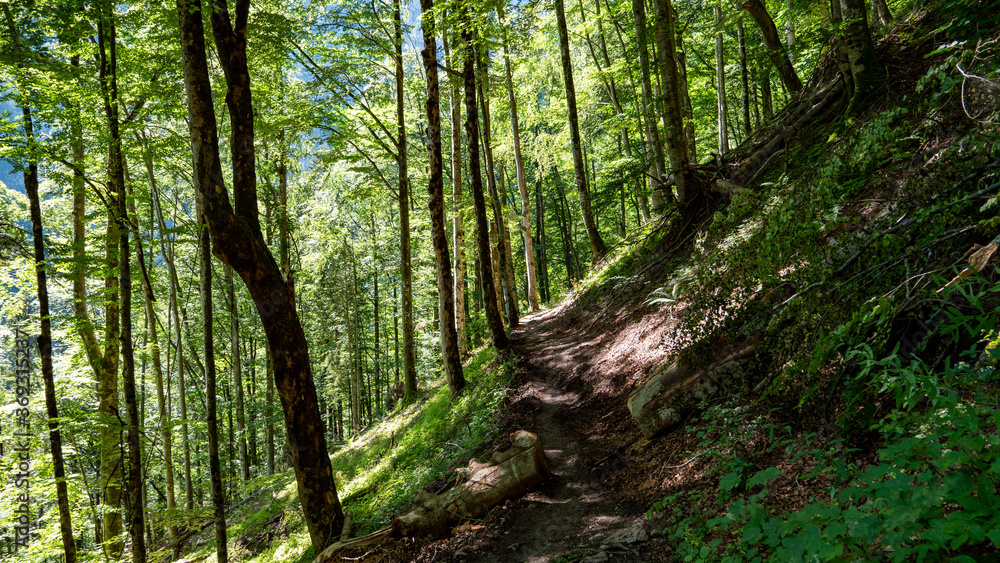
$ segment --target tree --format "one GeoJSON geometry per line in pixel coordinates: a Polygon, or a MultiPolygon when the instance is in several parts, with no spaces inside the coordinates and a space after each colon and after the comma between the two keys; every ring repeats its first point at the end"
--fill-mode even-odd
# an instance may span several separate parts
{"type": "Polygon", "coordinates": [[[582,146],[580,134],[576,97],[565,12],[564,0],[556,0],[556,14],[564,82],[566,93],[571,142],[576,182],[581,211],[591,250],[592,260],[595,263],[607,253],[607,247],[598,230],[591,210],[590,199],[586,170],[583,159],[582,146]]]}
{"type": "Polygon", "coordinates": [[[746,0],[741,2],[741,7],[751,15],[759,26],[768,55],[778,72],[780,79],[789,92],[796,93],[801,90],[802,84],[792,64],[787,50],[779,35],[776,27],[762,0],[746,0]]]}
{"type": "MultiPolygon", "coordinates": [[[[37,290],[39,306],[40,333],[36,341],[41,357],[41,364],[49,431],[50,448],[53,461],[53,476],[55,481],[60,530],[63,546],[64,562],[75,563],[77,559],[76,543],[74,539],[67,486],[61,434],[59,427],[59,414],[55,388],[52,355],[51,319],[48,294],[43,226],[38,188],[39,183],[33,122],[29,102],[25,99],[21,102],[22,108],[22,125],[24,130],[28,160],[23,172],[24,183],[29,200],[37,290]]],[[[23,55],[17,32],[9,6],[4,4],[3,9],[13,45],[16,50],[14,56],[20,59],[23,55]]],[[[18,76],[18,89],[22,97],[26,98],[24,76],[18,76]]],[[[20,375],[15,383],[21,387],[20,375]]]]}
{"type": "Polygon", "coordinates": [[[194,168],[195,185],[204,203],[204,213],[213,241],[213,253],[240,275],[251,294],[262,322],[273,359],[275,384],[282,404],[292,460],[305,519],[314,549],[319,552],[338,535],[344,519],[333,479],[305,337],[290,292],[270,251],[265,245],[258,218],[254,148],[253,114],[246,54],[246,34],[250,2],[242,0],[236,4],[235,19],[231,19],[226,2],[218,3],[211,16],[214,37],[227,84],[227,100],[232,128],[231,149],[233,164],[234,205],[231,204],[223,182],[216,124],[205,49],[200,0],[179,0],[177,4],[194,168]]]}
{"type": "Polygon", "coordinates": [[[476,92],[475,63],[476,52],[473,41],[473,34],[467,8],[463,8],[462,16],[463,71],[466,117],[465,127],[467,136],[470,183],[472,189],[476,223],[478,250],[481,275],[479,276],[482,286],[485,313],[493,347],[498,350],[507,349],[509,342],[501,319],[496,297],[493,269],[490,254],[489,228],[486,213],[479,153],[479,122],[476,92]]]}
{"type": "Polygon", "coordinates": [[[524,238],[527,290],[529,305],[533,311],[539,310],[538,295],[530,212],[530,202],[528,194],[524,163],[522,155],[516,98],[513,87],[506,29],[501,22],[503,29],[503,41],[504,63],[508,98],[510,107],[513,147],[518,188],[521,202],[521,221],[520,228],[524,238]]]}
{"type": "Polygon", "coordinates": [[[422,53],[427,85],[426,109],[429,141],[427,147],[429,163],[429,177],[428,181],[429,207],[432,225],[431,234],[437,266],[437,285],[439,302],[440,334],[445,374],[452,397],[456,397],[464,390],[465,382],[461,360],[458,348],[454,302],[452,291],[454,282],[445,226],[441,129],[435,31],[433,7],[433,0],[421,0],[422,17],[421,24],[424,42],[422,53]]]}
{"type": "Polygon", "coordinates": [[[654,35],[656,43],[659,66],[663,87],[663,113],[666,123],[666,138],[667,158],[676,188],[678,202],[685,206],[694,195],[686,193],[688,160],[682,121],[680,97],[676,88],[679,83],[674,35],[675,31],[672,6],[670,0],[655,0],[657,12],[654,35]]]}
{"type": "Polygon", "coordinates": [[[842,0],[840,4],[842,9],[843,24],[843,49],[845,50],[851,76],[851,88],[848,115],[856,114],[868,96],[878,88],[885,81],[885,70],[875,54],[871,33],[867,22],[865,8],[863,0],[842,0]]]}
{"type": "Polygon", "coordinates": [[[720,7],[716,6],[714,9],[716,30],[715,43],[716,69],[717,128],[718,150],[720,155],[724,156],[729,150],[729,144],[727,120],[727,110],[725,64],[725,54],[723,40],[723,22],[720,7]]]}

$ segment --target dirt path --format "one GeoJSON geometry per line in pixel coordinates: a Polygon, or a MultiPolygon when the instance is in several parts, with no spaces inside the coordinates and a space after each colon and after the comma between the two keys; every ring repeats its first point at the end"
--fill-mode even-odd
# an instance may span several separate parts
{"type": "Polygon", "coordinates": [[[637,440],[638,433],[614,431],[617,425],[607,425],[607,419],[619,420],[627,416],[620,394],[596,393],[599,385],[593,378],[614,379],[602,371],[608,343],[581,312],[562,307],[528,315],[512,336],[513,349],[523,358],[523,375],[517,382],[504,428],[525,428],[540,436],[553,476],[533,492],[492,512],[485,525],[464,537],[456,537],[439,551],[435,560],[470,561],[488,563],[571,561],[660,561],[646,541],[650,526],[644,515],[646,504],[637,503],[621,490],[629,487],[627,476],[633,469],[628,447],[637,440]]]}

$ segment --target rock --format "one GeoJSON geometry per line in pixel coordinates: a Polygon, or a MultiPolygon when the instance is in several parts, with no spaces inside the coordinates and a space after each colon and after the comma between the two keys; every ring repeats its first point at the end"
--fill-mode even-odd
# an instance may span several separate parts
{"type": "Polygon", "coordinates": [[[608,554],[603,551],[598,551],[594,553],[587,556],[581,560],[581,563],[603,563],[609,560],[608,554]]]}
{"type": "Polygon", "coordinates": [[[649,539],[649,535],[646,530],[643,522],[639,521],[628,528],[614,533],[608,536],[602,541],[601,546],[603,549],[607,546],[616,544],[627,545],[644,542],[649,539]]]}

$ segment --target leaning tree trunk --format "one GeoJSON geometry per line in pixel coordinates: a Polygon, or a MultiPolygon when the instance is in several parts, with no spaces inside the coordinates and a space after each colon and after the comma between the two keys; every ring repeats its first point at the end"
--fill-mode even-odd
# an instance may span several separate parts
{"type": "Polygon", "coordinates": [[[427,91],[426,111],[428,120],[428,141],[429,175],[428,186],[431,223],[431,235],[437,267],[438,294],[439,298],[440,334],[445,374],[451,396],[456,397],[464,390],[465,382],[458,346],[454,316],[453,281],[444,214],[443,172],[440,110],[439,105],[439,82],[438,78],[433,0],[421,0],[422,17],[421,22],[424,44],[422,55],[426,75],[427,91]]]}
{"type": "Polygon", "coordinates": [[[230,203],[223,181],[216,123],[205,46],[200,0],[178,0],[177,5],[194,168],[193,182],[201,196],[216,255],[240,275],[254,300],[273,356],[275,385],[283,408],[291,460],[294,468],[304,516],[314,549],[319,552],[338,535],[343,522],[343,514],[336,491],[304,332],[294,305],[293,294],[282,277],[279,267],[263,239],[257,212],[256,173],[253,139],[254,116],[246,54],[246,34],[250,2],[236,4],[235,27],[225,3],[218,3],[211,16],[214,38],[227,83],[227,101],[232,127],[230,152],[233,162],[234,205],[230,203]]]}
{"type": "Polygon", "coordinates": [[[790,93],[796,93],[802,89],[802,84],[792,64],[787,51],[779,35],[773,20],[767,11],[762,0],[746,0],[741,3],[742,8],[752,16],[761,30],[768,55],[778,72],[783,83],[790,93]]]}
{"type": "Polygon", "coordinates": [[[556,0],[556,12],[564,81],[567,97],[568,117],[576,181],[582,216],[587,234],[594,264],[607,253],[607,247],[600,235],[592,212],[585,165],[584,165],[576,99],[576,94],[574,85],[564,4],[564,0],[556,0]]]}
{"type": "MultiPolygon", "coordinates": [[[[479,125],[474,62],[476,57],[470,21],[465,21],[461,35],[465,48],[463,68],[466,114],[465,126],[468,144],[470,181],[473,197],[477,230],[478,251],[481,273],[479,277],[482,287],[484,307],[492,344],[498,351],[508,348],[509,342],[504,329],[497,302],[490,253],[489,228],[486,213],[479,153],[479,125]]],[[[467,8],[463,8],[464,19],[468,20],[467,8]]]]}

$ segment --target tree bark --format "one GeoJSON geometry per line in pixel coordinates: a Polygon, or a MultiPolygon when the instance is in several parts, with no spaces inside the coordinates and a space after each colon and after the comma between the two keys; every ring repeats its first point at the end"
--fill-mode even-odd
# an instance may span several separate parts
{"type": "Polygon", "coordinates": [[[464,45],[463,75],[465,95],[466,117],[465,126],[468,144],[470,181],[472,190],[477,230],[478,251],[481,273],[478,277],[481,281],[485,313],[493,347],[498,350],[505,350],[509,344],[500,315],[493,278],[493,270],[490,257],[489,228],[486,213],[479,153],[479,122],[476,98],[476,85],[474,65],[476,56],[467,8],[463,8],[464,24],[461,34],[464,45]]]}
{"type": "MultiPolygon", "coordinates": [[[[463,358],[468,355],[468,342],[465,319],[467,308],[465,290],[465,277],[466,271],[464,251],[463,197],[462,190],[461,112],[460,81],[449,76],[449,97],[451,117],[451,164],[453,203],[454,291],[455,307],[455,324],[458,337],[459,356],[463,358]]],[[[448,31],[442,34],[447,67],[452,68],[454,63],[449,46],[448,31]]]]}
{"type": "Polygon", "coordinates": [[[506,275],[510,266],[507,255],[504,250],[508,244],[506,240],[506,230],[500,226],[504,223],[502,202],[498,195],[497,174],[492,152],[492,133],[489,103],[489,79],[488,70],[489,52],[482,52],[480,57],[477,57],[478,75],[477,82],[478,93],[482,110],[482,126],[481,137],[487,172],[487,183],[493,215],[493,221],[497,226],[496,249],[495,276],[497,280],[498,298],[502,303],[508,325],[512,330],[519,322],[519,313],[517,307],[516,289],[509,284],[506,275]]]}
{"type": "Polygon", "coordinates": [[[240,275],[254,300],[273,356],[275,383],[282,405],[303,514],[315,550],[319,552],[338,535],[344,519],[334,482],[304,333],[295,308],[291,289],[282,278],[278,265],[264,241],[257,215],[256,175],[253,141],[253,114],[246,55],[246,33],[250,1],[240,0],[236,5],[235,26],[230,19],[227,3],[220,1],[213,7],[211,18],[216,45],[227,83],[227,102],[232,126],[231,145],[235,204],[231,205],[224,183],[219,155],[218,137],[205,49],[200,0],[178,0],[177,5],[194,168],[194,183],[203,202],[205,216],[212,236],[214,253],[240,275]]]}
{"type": "Polygon", "coordinates": [[[572,64],[569,47],[569,43],[564,4],[564,0],[556,0],[556,11],[563,75],[567,98],[568,117],[577,189],[584,224],[588,237],[593,264],[607,253],[607,248],[597,228],[591,208],[586,169],[583,160],[581,135],[580,135],[575,86],[573,81],[572,64]]]}
{"type": "Polygon", "coordinates": [[[873,41],[866,17],[864,0],[830,0],[834,2],[840,1],[843,20],[843,47],[846,52],[853,85],[848,111],[848,115],[856,115],[867,97],[885,81],[885,69],[879,61],[874,51],[873,41]]]}
{"type": "Polygon", "coordinates": [[[520,228],[524,238],[526,269],[526,279],[528,302],[533,312],[540,309],[537,285],[537,280],[530,212],[530,201],[527,190],[527,183],[521,147],[516,98],[513,87],[506,28],[504,27],[503,38],[504,60],[508,97],[511,114],[511,123],[515,164],[521,205],[521,223],[520,228]]]}
{"type": "MultiPolygon", "coordinates": [[[[53,475],[55,479],[60,531],[65,563],[77,563],[77,552],[72,527],[61,435],[58,422],[59,417],[53,373],[51,325],[45,266],[46,262],[44,246],[43,229],[38,190],[38,165],[32,156],[24,172],[24,183],[29,200],[40,322],[40,334],[36,341],[40,353],[53,468],[53,475]]],[[[22,107],[23,120],[22,124],[29,149],[34,151],[34,133],[30,109],[25,101],[22,107]]],[[[2,7],[10,23],[9,6],[2,7]]],[[[30,363],[22,364],[18,362],[17,369],[28,368],[30,363]]],[[[17,386],[21,385],[22,376],[17,375],[17,386]]],[[[11,25],[12,35],[15,28],[11,25]]]]}
{"type": "Polygon", "coordinates": [[[697,163],[696,136],[694,121],[693,108],[690,96],[687,77],[686,54],[684,50],[682,35],[678,29],[675,35],[677,54],[678,88],[680,96],[683,126],[688,161],[697,163]]]}
{"type": "Polygon", "coordinates": [[[458,346],[453,295],[452,291],[454,282],[445,226],[444,207],[441,124],[439,102],[439,82],[438,78],[433,0],[421,0],[422,17],[421,22],[424,44],[422,54],[427,86],[426,112],[428,120],[428,141],[429,174],[428,187],[431,222],[431,235],[437,267],[437,282],[439,302],[440,334],[445,374],[451,395],[454,399],[464,390],[465,382],[458,346]]]}
{"type": "Polygon", "coordinates": [[[725,64],[723,38],[723,23],[720,6],[714,7],[716,32],[715,41],[716,71],[717,117],[717,127],[718,151],[720,156],[727,154],[729,150],[728,130],[726,117],[727,113],[726,85],[725,80],[725,64]]]}
{"type": "Polygon", "coordinates": [[[741,105],[743,124],[743,129],[745,137],[749,137],[752,132],[752,128],[750,118],[750,103],[749,80],[747,62],[746,43],[745,30],[741,18],[737,23],[738,38],[740,59],[741,93],[741,105]]]}
{"type": "Polygon", "coordinates": [[[204,214],[204,195],[200,195],[198,205],[199,269],[200,277],[200,291],[202,315],[202,330],[204,337],[204,350],[206,413],[205,417],[209,459],[209,466],[217,558],[222,563],[228,562],[225,507],[219,450],[219,442],[217,414],[216,370],[214,344],[211,251],[211,244],[208,226],[204,214]]]}
{"type": "Polygon", "coordinates": [[[801,90],[802,84],[792,64],[784,44],[781,40],[773,20],[767,11],[762,0],[742,0],[741,5],[754,19],[760,28],[768,55],[778,72],[783,84],[789,92],[796,93],[801,90]]]}
{"type": "Polygon", "coordinates": [[[404,94],[402,57],[401,4],[402,0],[397,0],[394,4],[396,106],[397,122],[397,145],[399,212],[400,210],[400,238],[402,293],[404,402],[409,403],[415,398],[417,387],[415,364],[416,358],[414,334],[412,285],[412,274],[409,209],[410,194],[407,169],[406,135],[404,113],[404,94]]]}
{"type": "Polygon", "coordinates": [[[655,0],[657,11],[657,19],[655,29],[655,39],[657,44],[659,67],[663,85],[663,101],[664,117],[667,123],[666,136],[667,158],[676,188],[678,202],[684,207],[695,194],[687,194],[686,181],[688,159],[681,115],[681,106],[676,86],[679,82],[676,62],[675,33],[673,17],[673,10],[670,0],[655,0]]]}
{"type": "MultiPolygon", "coordinates": [[[[646,158],[649,163],[649,176],[651,176],[651,187],[654,194],[660,193],[660,183],[666,175],[666,168],[655,115],[656,111],[653,96],[648,46],[649,42],[647,33],[645,0],[632,0],[633,12],[633,23],[636,31],[640,71],[640,79],[642,95],[642,115],[645,128],[646,158]]],[[[644,194],[638,193],[639,202],[644,221],[648,222],[650,218],[648,205],[644,194]]],[[[661,211],[655,207],[656,202],[662,205],[662,197],[657,197],[655,202],[653,211],[661,211]]]]}
{"type": "MultiPolygon", "coordinates": [[[[102,525],[102,535],[105,557],[119,558],[125,548],[120,536],[122,529],[121,501],[122,493],[122,467],[118,386],[119,353],[121,349],[121,331],[120,280],[111,274],[105,280],[106,291],[104,353],[102,360],[102,369],[98,374],[99,414],[101,418],[101,475],[104,483],[102,498],[105,509],[102,525]]],[[[122,156],[119,129],[116,65],[117,59],[113,8],[102,4],[98,22],[99,75],[106,120],[109,126],[108,169],[109,204],[106,239],[108,263],[111,272],[121,269],[122,258],[120,240],[119,200],[124,200],[124,181],[120,164],[122,156]]]]}
{"type": "Polygon", "coordinates": [[[250,479],[245,410],[242,373],[242,362],[240,344],[239,313],[234,284],[232,268],[226,265],[224,274],[229,298],[230,333],[230,352],[233,371],[233,385],[235,393],[236,420],[239,448],[239,457],[241,468],[240,474],[242,485],[246,486],[250,479]]]}

